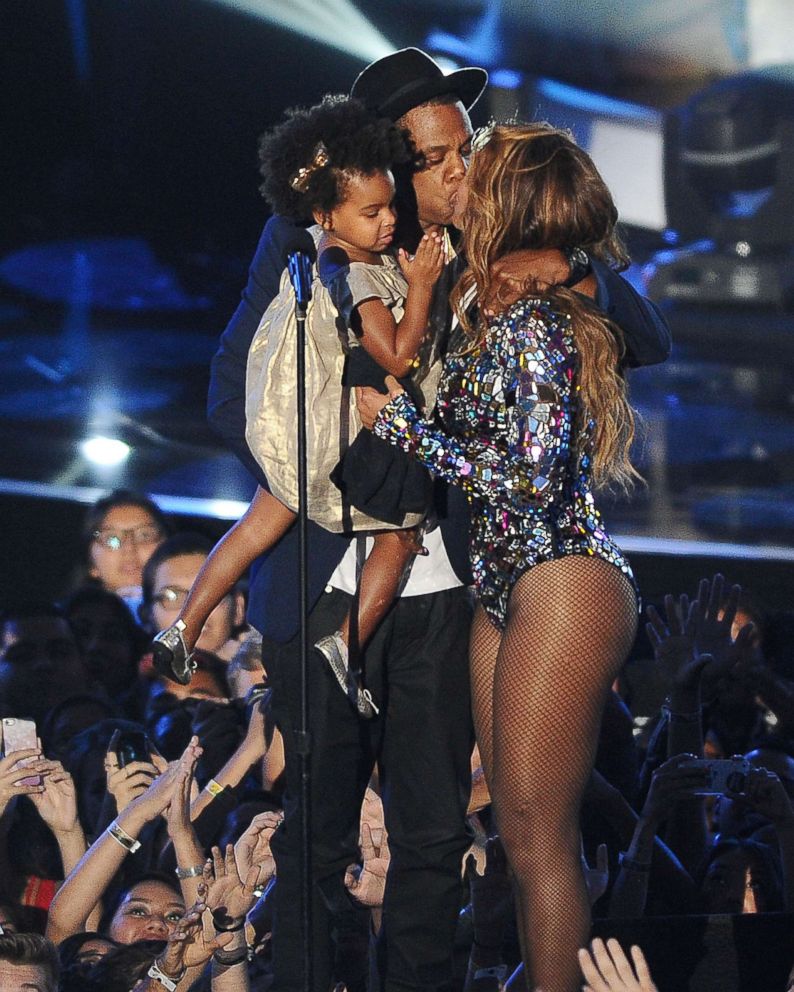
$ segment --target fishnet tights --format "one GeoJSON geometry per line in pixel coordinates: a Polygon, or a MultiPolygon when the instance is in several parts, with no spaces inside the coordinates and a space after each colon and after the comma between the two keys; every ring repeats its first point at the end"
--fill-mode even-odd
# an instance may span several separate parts
{"type": "Polygon", "coordinates": [[[501,838],[513,873],[527,988],[544,992],[574,992],[582,987],[576,952],[589,938],[590,910],[580,864],[579,821],[580,800],[594,761],[601,715],[606,695],[634,640],[637,621],[636,597],[630,582],[616,567],[598,558],[574,555],[537,565],[520,577],[510,594],[506,629],[500,634],[479,607],[472,628],[471,671],[475,726],[501,838]]]}

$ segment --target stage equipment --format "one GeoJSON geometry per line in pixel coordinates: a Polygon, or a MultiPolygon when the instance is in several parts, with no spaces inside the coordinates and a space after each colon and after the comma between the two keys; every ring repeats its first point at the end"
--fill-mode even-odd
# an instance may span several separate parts
{"type": "Polygon", "coordinates": [[[311,298],[312,264],[317,256],[315,244],[309,232],[298,228],[287,247],[286,262],[295,296],[295,312],[297,327],[297,363],[298,494],[300,655],[300,720],[295,736],[296,752],[299,758],[302,892],[301,918],[304,957],[303,986],[305,992],[313,991],[313,965],[311,949],[312,919],[311,783],[310,759],[312,747],[309,725],[309,700],[308,677],[309,654],[308,551],[308,496],[306,398],[306,325],[307,306],[311,298]]]}
{"type": "Polygon", "coordinates": [[[653,296],[702,305],[744,305],[784,308],[794,303],[794,76],[780,71],[776,77],[758,72],[726,79],[695,95],[688,103],[668,116],[665,124],[664,183],[668,225],[683,248],[658,254],[649,268],[648,292],[653,296]]]}

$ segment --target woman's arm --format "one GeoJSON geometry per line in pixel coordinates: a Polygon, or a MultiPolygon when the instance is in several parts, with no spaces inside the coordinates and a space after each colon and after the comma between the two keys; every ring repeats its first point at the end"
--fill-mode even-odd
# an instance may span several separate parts
{"type": "MultiPolygon", "coordinates": [[[[533,329],[541,341],[532,355],[517,347],[506,350],[510,357],[498,356],[505,366],[505,393],[510,392],[510,405],[505,404],[503,437],[472,437],[464,440],[450,436],[437,426],[423,419],[407,395],[395,389],[374,422],[374,434],[413,455],[435,475],[460,486],[467,495],[481,498],[493,505],[521,510],[543,505],[559,467],[567,458],[570,420],[561,397],[570,387],[561,368],[543,359],[544,314],[542,306],[533,311],[533,329]]],[[[549,323],[564,319],[548,310],[549,323]]]]}
{"type": "Polygon", "coordinates": [[[31,799],[43,821],[47,824],[56,839],[61,857],[64,879],[68,876],[86,852],[86,838],[78,818],[75,786],[72,777],[58,761],[56,768],[43,779],[44,792],[31,795],[31,799]]]}
{"type": "Polygon", "coordinates": [[[176,788],[195,763],[201,750],[195,737],[178,762],[172,763],[165,772],[156,779],[144,794],[128,805],[109,828],[94,843],[70,874],[54,898],[50,908],[46,935],[56,944],[85,927],[86,920],[102,897],[128,853],[132,853],[132,849],[145,825],[157,817],[169,804],[176,788]],[[110,834],[113,829],[118,836],[110,834]]]}
{"type": "Polygon", "coordinates": [[[191,820],[195,822],[202,813],[224,789],[236,787],[244,778],[252,767],[264,757],[267,749],[265,738],[265,717],[259,706],[253,706],[247,731],[241,743],[231,757],[191,804],[191,820]]]}

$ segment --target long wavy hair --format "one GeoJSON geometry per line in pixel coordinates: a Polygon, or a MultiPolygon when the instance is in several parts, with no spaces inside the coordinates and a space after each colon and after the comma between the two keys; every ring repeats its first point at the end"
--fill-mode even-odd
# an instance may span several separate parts
{"type": "MultiPolygon", "coordinates": [[[[491,265],[513,250],[579,247],[618,270],[625,268],[630,260],[616,231],[617,211],[609,191],[589,156],[578,147],[570,134],[544,123],[493,124],[475,137],[475,150],[467,177],[468,199],[464,213],[462,249],[469,266],[452,291],[451,303],[474,348],[482,342],[488,327],[483,319],[475,325],[465,311],[464,298],[474,285],[479,300],[499,299],[498,288],[491,265]]],[[[627,490],[640,477],[628,456],[635,432],[635,419],[620,366],[625,349],[621,330],[585,298],[562,287],[540,287],[529,278],[522,289],[553,300],[555,306],[570,315],[578,356],[578,384],[582,427],[591,418],[595,425],[593,440],[593,481],[596,486],[627,490]]]]}

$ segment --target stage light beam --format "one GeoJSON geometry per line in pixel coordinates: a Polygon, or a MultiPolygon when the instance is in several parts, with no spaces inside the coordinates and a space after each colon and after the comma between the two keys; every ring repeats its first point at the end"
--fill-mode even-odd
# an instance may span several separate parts
{"type": "Polygon", "coordinates": [[[348,0],[292,0],[288,4],[281,0],[212,0],[226,6],[273,23],[352,55],[371,61],[393,52],[395,48],[361,12],[348,0]]]}

